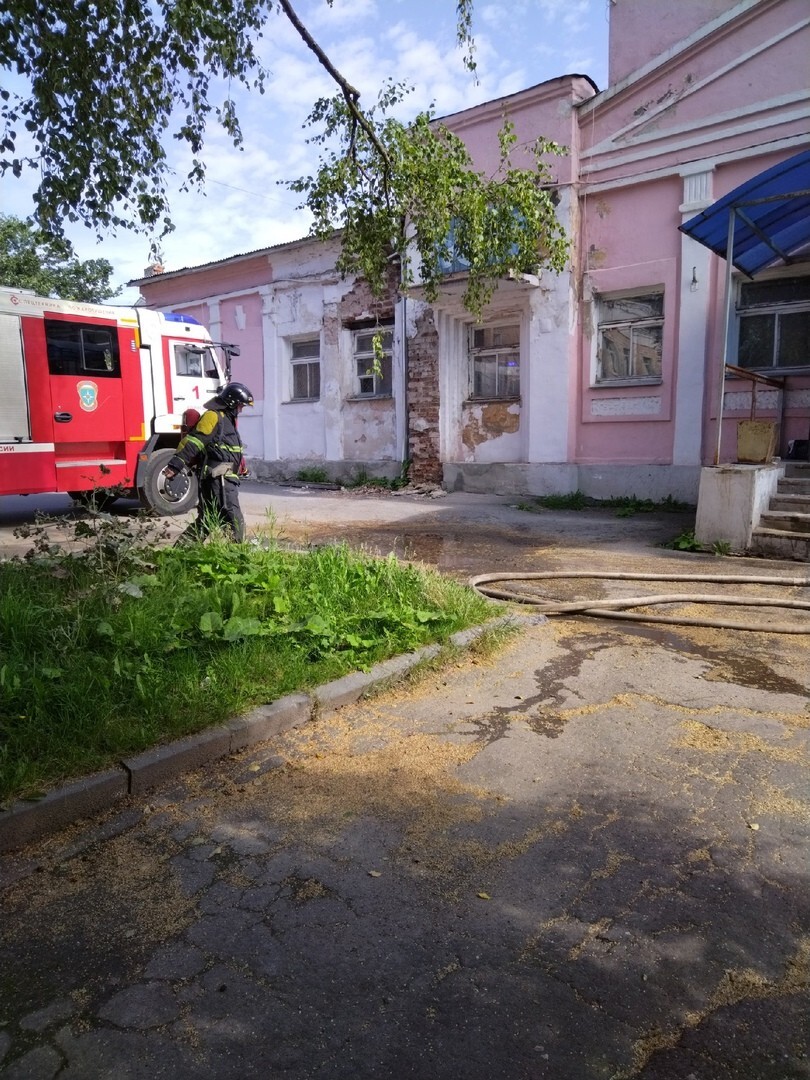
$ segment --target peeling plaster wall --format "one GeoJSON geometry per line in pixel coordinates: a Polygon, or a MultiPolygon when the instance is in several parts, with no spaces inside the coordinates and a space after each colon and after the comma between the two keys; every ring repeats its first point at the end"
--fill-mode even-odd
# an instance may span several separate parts
{"type": "Polygon", "coordinates": [[[341,297],[324,321],[324,336],[337,345],[336,353],[342,385],[341,404],[341,436],[338,457],[348,461],[361,463],[374,460],[398,459],[397,398],[401,399],[401,371],[394,360],[401,349],[401,332],[396,319],[396,271],[394,267],[386,297],[380,300],[375,298],[364,280],[357,281],[341,297]],[[392,363],[392,383],[393,397],[373,399],[355,397],[357,393],[352,328],[353,324],[377,320],[389,322],[394,319],[395,327],[392,363]]]}
{"type": "Polygon", "coordinates": [[[491,402],[465,402],[463,408],[462,442],[468,453],[467,459],[479,462],[503,462],[520,460],[520,442],[519,435],[521,416],[520,402],[491,402]]]}
{"type": "MultiPolygon", "coordinates": [[[[538,276],[503,281],[483,314],[481,323],[518,323],[520,327],[520,402],[488,402],[470,401],[470,364],[467,337],[472,318],[462,309],[458,298],[441,298],[435,318],[439,333],[439,352],[441,400],[441,458],[444,463],[545,462],[567,462],[576,412],[576,308],[572,272],[555,273],[544,268],[538,276]]],[[[568,226],[577,208],[570,189],[561,191],[557,215],[568,226]]]]}
{"type": "Polygon", "coordinates": [[[326,419],[324,397],[333,364],[333,358],[324,330],[324,281],[300,282],[289,280],[266,294],[264,319],[266,332],[265,361],[268,379],[272,384],[272,398],[276,404],[273,415],[267,418],[271,438],[266,457],[271,460],[294,458],[320,463],[326,456],[326,419]],[[320,340],[321,384],[321,401],[292,401],[291,341],[314,337],[320,340]]]}
{"type": "Polygon", "coordinates": [[[263,457],[265,450],[263,417],[267,399],[263,361],[263,334],[261,297],[255,292],[210,302],[208,306],[208,327],[214,340],[240,344],[240,356],[232,359],[232,379],[246,383],[252,391],[256,404],[240,418],[239,429],[248,457],[263,457]]]}
{"type": "Polygon", "coordinates": [[[397,272],[393,267],[388,299],[376,301],[365,283],[339,276],[334,269],[338,244],[307,241],[278,246],[249,259],[241,256],[208,267],[156,276],[141,283],[142,293],[149,304],[192,314],[208,327],[213,338],[240,345],[241,355],[233,361],[233,377],[250,385],[256,398],[256,407],[243,415],[239,425],[254,472],[259,476],[290,477],[305,465],[323,465],[331,475],[348,479],[363,468],[372,475],[398,476],[406,439],[400,403],[404,394],[403,336],[396,292],[397,272]],[[395,323],[392,398],[358,399],[351,325],[376,318],[395,323]],[[292,401],[291,342],[313,337],[320,340],[321,395],[318,401],[292,401]]]}

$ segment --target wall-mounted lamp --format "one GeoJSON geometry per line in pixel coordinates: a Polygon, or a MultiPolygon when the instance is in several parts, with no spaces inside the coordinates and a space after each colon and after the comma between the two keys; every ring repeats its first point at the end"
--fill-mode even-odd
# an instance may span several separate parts
{"type": "Polygon", "coordinates": [[[694,293],[698,291],[698,281],[696,273],[696,267],[693,266],[691,282],[690,283],[690,291],[694,293]]]}

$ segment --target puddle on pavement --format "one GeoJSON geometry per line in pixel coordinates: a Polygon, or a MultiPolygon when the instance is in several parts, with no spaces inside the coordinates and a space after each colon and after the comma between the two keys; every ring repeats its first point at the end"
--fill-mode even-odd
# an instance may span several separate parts
{"type": "Polygon", "coordinates": [[[488,746],[507,736],[514,721],[518,719],[526,724],[533,733],[549,738],[558,738],[564,729],[567,719],[555,713],[541,711],[533,714],[516,717],[516,713],[523,711],[510,708],[498,708],[486,716],[471,718],[464,721],[476,730],[476,743],[488,746]]]}
{"type": "Polygon", "coordinates": [[[794,694],[807,697],[808,687],[794,679],[781,675],[760,658],[749,655],[721,651],[693,641],[686,635],[657,627],[638,624],[623,624],[624,634],[645,638],[667,649],[707,661],[713,665],[702,677],[705,681],[726,682],[775,693],[794,694]]]}
{"type": "Polygon", "coordinates": [[[808,687],[786,676],[781,676],[758,658],[727,655],[723,655],[718,666],[703,676],[704,680],[731,682],[776,693],[796,694],[806,697],[808,693],[808,687]]]}
{"type": "Polygon", "coordinates": [[[558,714],[549,713],[527,718],[526,722],[530,729],[536,734],[544,736],[548,738],[555,739],[561,735],[568,720],[558,714]]]}
{"type": "Polygon", "coordinates": [[[399,559],[423,563],[446,573],[461,577],[497,570],[524,570],[537,568],[549,548],[561,546],[559,538],[551,536],[525,535],[510,529],[485,526],[471,522],[468,530],[458,528],[442,532],[403,528],[401,524],[390,529],[341,527],[338,533],[320,528],[296,529],[282,528],[283,539],[301,540],[313,546],[343,542],[354,548],[381,556],[393,554],[399,559]]]}
{"type": "Polygon", "coordinates": [[[465,719],[464,723],[475,729],[475,739],[476,743],[488,746],[505,737],[511,725],[511,718],[507,709],[497,709],[492,713],[483,717],[477,717],[465,719]]]}
{"type": "Polygon", "coordinates": [[[498,707],[486,716],[470,718],[464,721],[476,730],[476,742],[489,745],[507,736],[512,723],[518,720],[524,722],[534,734],[556,739],[563,731],[568,719],[546,706],[550,701],[552,705],[563,705],[566,696],[577,692],[565,683],[579,675],[583,662],[592,657],[599,648],[615,645],[615,640],[606,636],[602,638],[571,641],[566,651],[535,672],[538,694],[517,700],[509,707],[498,707]]]}

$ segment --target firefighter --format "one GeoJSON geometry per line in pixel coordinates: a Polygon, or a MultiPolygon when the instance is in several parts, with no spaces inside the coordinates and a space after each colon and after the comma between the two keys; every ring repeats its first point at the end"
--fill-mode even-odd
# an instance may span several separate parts
{"type": "Polygon", "coordinates": [[[197,518],[178,538],[177,544],[202,542],[217,523],[229,531],[236,542],[244,541],[245,525],[239,502],[240,476],[244,475],[243,449],[237,430],[237,419],[243,408],[254,404],[253,394],[243,383],[233,382],[224,387],[184,438],[163,473],[168,481],[184,470],[196,469],[198,475],[199,491],[197,518]]]}

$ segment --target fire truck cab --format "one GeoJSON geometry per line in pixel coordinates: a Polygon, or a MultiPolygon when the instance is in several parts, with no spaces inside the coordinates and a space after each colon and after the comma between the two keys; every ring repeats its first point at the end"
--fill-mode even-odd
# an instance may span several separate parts
{"type": "Polygon", "coordinates": [[[143,504],[163,514],[182,514],[197,502],[196,480],[191,476],[184,488],[166,490],[163,472],[180,439],[185,410],[201,411],[226,383],[229,357],[223,363],[206,329],[190,316],[166,314],[147,309],[96,305],[43,298],[26,291],[0,288],[0,495],[65,492],[80,500],[100,488],[139,497],[143,504]]]}

